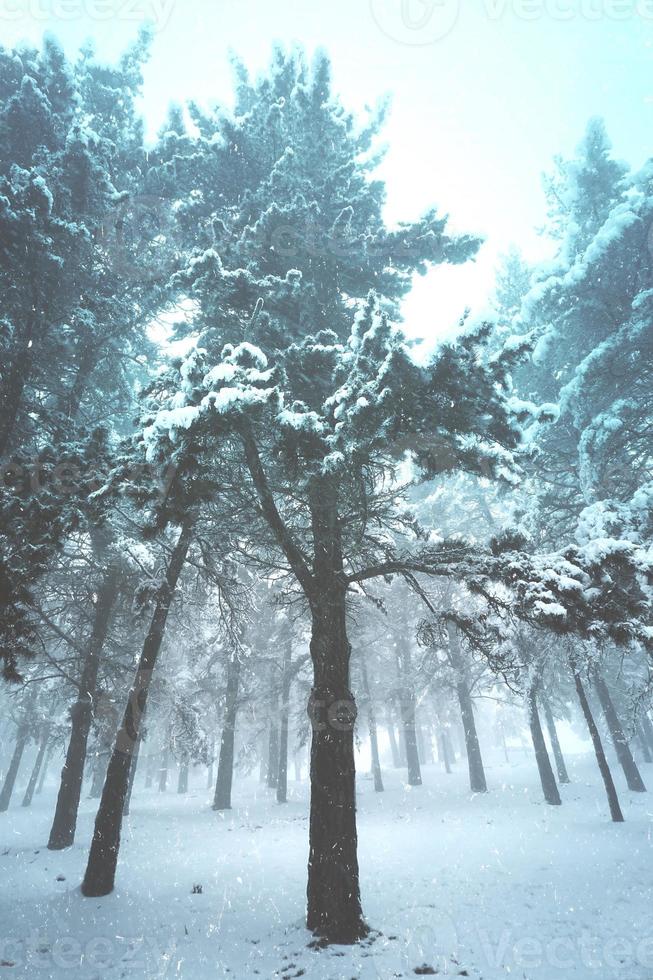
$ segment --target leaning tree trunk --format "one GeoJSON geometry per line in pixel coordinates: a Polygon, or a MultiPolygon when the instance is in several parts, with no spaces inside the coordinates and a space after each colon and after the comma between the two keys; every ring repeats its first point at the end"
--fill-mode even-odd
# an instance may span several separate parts
{"type": "Polygon", "coordinates": [[[417,786],[422,785],[421,771],[417,739],[415,713],[415,696],[412,675],[412,668],[410,643],[406,635],[407,623],[403,620],[397,644],[397,656],[400,684],[399,698],[404,745],[405,749],[408,785],[417,786]]]}
{"type": "Polygon", "coordinates": [[[547,727],[552,747],[559,780],[561,784],[569,784],[570,781],[560,744],[554,719],[548,698],[542,693],[540,697],[544,712],[547,727]]]}
{"type": "Polygon", "coordinates": [[[535,685],[530,685],[527,694],[527,705],[529,725],[544,797],[546,802],[551,805],[561,805],[561,799],[546,746],[537,707],[535,685]]]}
{"type": "Polygon", "coordinates": [[[9,807],[20,765],[29,737],[29,722],[26,718],[21,723],[18,729],[14,751],[5,778],[2,790],[0,793],[0,812],[6,811],[9,807]]]}
{"type": "Polygon", "coordinates": [[[124,804],[127,793],[133,754],[141,729],[142,715],[145,710],[152,676],[164,636],[166,622],[178,579],[185,562],[192,535],[192,524],[188,519],[182,526],[168,565],[165,580],[160,588],[152,621],[145,639],[141,656],[132,688],[128,696],[123,718],[108,767],[103,791],[95,823],[94,833],[82,889],[83,895],[92,897],[106,895],[113,890],[118,857],[124,804]]]}
{"type": "Polygon", "coordinates": [[[240,667],[240,660],[234,650],[227,667],[227,679],[225,713],[221,738],[220,749],[213,806],[213,810],[225,810],[231,808],[231,799],[233,776],[235,732],[238,702],[240,667]]]}
{"type": "Polygon", "coordinates": [[[41,739],[35,762],[30,777],[22,802],[22,807],[29,807],[32,801],[46,753],[48,747],[50,735],[50,724],[45,724],[43,728],[41,739]]]}
{"type": "Polygon", "coordinates": [[[600,674],[596,672],[593,677],[594,683],[618,760],[624,772],[629,790],[636,792],[646,792],[646,788],[633,757],[607,685],[600,674]]]}
{"type": "Polygon", "coordinates": [[[372,771],[375,791],[380,792],[384,791],[378,744],[376,717],[370,689],[367,666],[363,655],[361,658],[361,673],[363,685],[363,690],[366,701],[369,735],[370,739],[372,771]]]}
{"type": "Polygon", "coordinates": [[[575,685],[579,701],[592,741],[599,768],[604,784],[609,804],[610,811],[613,822],[623,822],[624,818],[620,806],[619,800],[598,730],[579,674],[576,669],[572,667],[575,685]]]}
{"type": "Polygon", "coordinates": [[[475,720],[469,682],[455,622],[447,621],[447,628],[450,660],[457,676],[456,688],[461,714],[466,752],[468,764],[471,792],[487,792],[487,786],[483,763],[475,720]]]}
{"type": "Polygon", "coordinates": [[[52,850],[62,849],[72,845],[74,841],[87,747],[93,712],[93,701],[95,696],[102,649],[108,632],[110,619],[118,591],[118,571],[113,562],[105,571],[98,593],[92,632],[81,674],[77,699],[71,710],[71,730],[54,816],[47,847],[52,850]]]}
{"type": "Polygon", "coordinates": [[[281,703],[281,711],[279,737],[279,761],[276,798],[278,803],[287,803],[288,762],[289,706],[292,675],[292,635],[290,631],[290,624],[288,624],[288,635],[285,642],[282,672],[281,703]]]}

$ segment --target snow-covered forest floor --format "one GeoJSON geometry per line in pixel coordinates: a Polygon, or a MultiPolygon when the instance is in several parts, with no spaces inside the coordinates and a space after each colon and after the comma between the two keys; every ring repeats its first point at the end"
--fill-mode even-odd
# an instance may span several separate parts
{"type": "MultiPolygon", "coordinates": [[[[538,980],[594,978],[598,980],[648,980],[653,974],[653,841],[653,812],[648,794],[630,794],[616,772],[626,823],[611,824],[595,763],[588,754],[569,755],[572,785],[561,787],[564,803],[558,808],[543,804],[533,757],[513,748],[510,765],[496,756],[488,760],[489,795],[471,796],[463,763],[449,776],[436,766],[425,766],[423,787],[409,790],[399,770],[385,772],[387,792],[375,795],[371,781],[361,773],[358,786],[360,860],[364,909],[374,932],[370,941],[356,947],[313,948],[303,924],[307,845],[307,783],[290,783],[291,802],[281,807],[255,777],[237,781],[233,811],[218,815],[211,810],[204,767],[193,770],[187,796],[142,789],[143,773],[138,774],[130,817],[126,820],[116,891],[104,899],[84,899],[79,890],[98,801],[83,798],[76,844],[62,853],[45,850],[56,790],[55,771],[29,811],[15,805],[4,816],[0,844],[2,977],[97,978],[147,977],[195,980],[304,977],[325,980],[413,977],[426,965],[439,975],[538,980]]],[[[643,775],[653,781],[652,766],[643,766],[643,775]]]]}

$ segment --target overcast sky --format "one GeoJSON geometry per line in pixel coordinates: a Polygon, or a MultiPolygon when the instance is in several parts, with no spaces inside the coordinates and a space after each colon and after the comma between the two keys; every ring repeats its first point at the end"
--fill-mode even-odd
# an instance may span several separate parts
{"type": "Polygon", "coordinates": [[[653,152],[653,0],[321,0],[33,0],[0,0],[0,32],[6,47],[25,38],[37,43],[45,30],[57,34],[71,56],[83,41],[92,36],[100,56],[113,59],[134,36],[140,20],[150,19],[156,30],[151,61],[147,68],[144,107],[150,133],[156,132],[170,100],[228,101],[231,76],[226,52],[232,47],[255,71],[265,66],[273,42],[300,42],[310,51],[322,45],[333,59],[335,86],[353,109],[389,91],[393,97],[393,110],[385,133],[390,149],[382,170],[388,186],[388,218],[412,218],[431,203],[450,215],[454,227],[483,234],[488,240],[476,262],[462,268],[436,270],[418,283],[406,305],[407,331],[430,342],[450,330],[466,305],[479,308],[488,296],[498,255],[514,242],[533,258],[543,251],[534,231],[545,215],[540,175],[556,153],[570,154],[580,138],[589,116],[603,115],[618,156],[639,167],[653,152]]]}

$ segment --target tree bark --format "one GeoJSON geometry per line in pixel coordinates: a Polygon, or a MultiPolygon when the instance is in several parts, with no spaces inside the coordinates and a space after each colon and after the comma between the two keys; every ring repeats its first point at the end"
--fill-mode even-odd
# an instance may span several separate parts
{"type": "Polygon", "coordinates": [[[361,673],[366,704],[371,752],[372,773],[374,781],[374,787],[376,792],[383,792],[384,790],[378,745],[378,741],[376,717],[371,695],[367,666],[364,657],[361,655],[361,673]]]}
{"type": "Polygon", "coordinates": [[[565,762],[560,745],[554,718],[551,709],[547,696],[542,693],[540,697],[544,712],[547,727],[552,747],[559,780],[561,784],[569,784],[570,781],[565,762]]]}
{"type": "Polygon", "coordinates": [[[189,763],[187,758],[184,758],[181,762],[179,767],[177,787],[177,794],[186,794],[188,791],[189,763]]]}
{"type": "Polygon", "coordinates": [[[74,841],[87,747],[93,712],[93,704],[96,692],[101,653],[108,631],[112,611],[117,597],[119,576],[117,567],[112,562],[105,571],[98,593],[92,632],[81,674],[77,700],[71,709],[71,730],[54,816],[47,847],[53,851],[71,846],[74,841]]]}
{"type": "Polygon", "coordinates": [[[599,768],[604,784],[609,804],[610,811],[613,822],[620,822],[624,820],[616,790],[605,754],[598,729],[595,722],[579,673],[572,667],[573,676],[579,701],[593,744],[599,768]]]}
{"type": "Polygon", "coordinates": [[[182,526],[167,569],[165,581],[160,589],[152,621],[146,637],[133,685],[128,697],[121,726],[117,734],[95,823],[94,833],[82,889],[83,895],[92,897],[106,895],[113,890],[119,850],[124,803],[127,792],[134,749],[140,733],[143,713],[146,707],[151,680],[163,639],[168,614],[179,576],[185,563],[192,535],[192,524],[188,519],[182,526]]]}
{"type": "Polygon", "coordinates": [[[537,707],[536,694],[536,688],[533,684],[527,691],[527,705],[529,725],[544,797],[546,802],[551,805],[561,805],[561,800],[558,788],[548,754],[537,707]]]}
{"type": "Polygon", "coordinates": [[[468,763],[470,786],[472,792],[487,792],[487,786],[482,757],[475,721],[472,699],[470,693],[469,680],[455,622],[447,621],[447,630],[449,642],[449,652],[450,660],[457,677],[456,688],[461,714],[466,752],[468,763]]]}
{"type": "Polygon", "coordinates": [[[449,747],[444,730],[440,730],[438,737],[438,743],[440,759],[444,767],[446,774],[452,774],[449,747]]]}
{"type": "Polygon", "coordinates": [[[166,740],[161,751],[161,762],[159,770],[158,787],[159,793],[166,792],[169,767],[169,758],[170,752],[168,739],[168,735],[166,732],[166,740]]]}
{"type": "Polygon", "coordinates": [[[123,817],[128,816],[130,811],[130,807],[134,783],[143,740],[143,731],[141,730],[135,744],[134,752],[132,762],[130,768],[128,785],[123,808],[123,817]]]}
{"type": "Polygon", "coordinates": [[[281,708],[279,743],[279,761],[276,798],[278,803],[287,803],[288,764],[288,744],[290,697],[290,693],[292,677],[292,636],[290,632],[290,625],[288,625],[288,633],[284,648],[284,657],[282,671],[281,708]]]}
{"type": "Polygon", "coordinates": [[[22,802],[22,807],[29,807],[31,804],[49,743],[50,731],[50,725],[46,724],[43,728],[41,739],[35,762],[30,777],[22,802]]]}
{"type": "Polygon", "coordinates": [[[417,740],[415,714],[415,696],[412,675],[412,661],[410,643],[403,631],[407,626],[405,619],[402,624],[402,629],[397,640],[397,655],[399,671],[400,685],[399,700],[404,744],[405,748],[408,784],[412,786],[418,786],[422,784],[421,771],[417,740]]]}
{"type": "Polygon", "coordinates": [[[653,762],[653,757],[651,753],[644,729],[643,725],[638,720],[637,730],[638,738],[644,762],[648,764],[653,762]]]}
{"type": "Polygon", "coordinates": [[[235,650],[229,661],[227,669],[227,679],[225,713],[221,738],[218,766],[213,806],[213,810],[225,810],[231,808],[231,799],[233,776],[235,734],[238,700],[240,668],[240,661],[235,650]]]}
{"type": "Polygon", "coordinates": [[[268,740],[268,752],[266,782],[267,786],[272,789],[276,789],[278,781],[279,763],[278,695],[275,688],[277,678],[273,678],[273,694],[271,695],[268,740]]]}
{"type": "Polygon", "coordinates": [[[39,795],[42,791],[47,774],[49,762],[52,754],[53,744],[51,740],[48,743],[46,753],[41,768],[40,775],[36,789],[36,795],[39,795]]]}
{"type": "Polygon", "coordinates": [[[625,776],[629,790],[636,792],[646,792],[646,788],[633,757],[607,685],[599,673],[595,672],[593,676],[594,684],[608,728],[616,754],[625,776]]]}
{"type": "Polygon", "coordinates": [[[648,742],[650,752],[653,754],[653,725],[650,720],[646,711],[642,711],[640,718],[641,723],[648,742]]]}
{"type": "Polygon", "coordinates": [[[21,724],[18,730],[13,754],[5,778],[2,790],[0,793],[0,812],[5,812],[9,807],[20,765],[29,737],[29,723],[25,719],[21,724]]]}
{"type": "Polygon", "coordinates": [[[395,732],[391,707],[387,702],[385,710],[386,723],[392,758],[393,768],[401,768],[401,760],[395,732]]]}

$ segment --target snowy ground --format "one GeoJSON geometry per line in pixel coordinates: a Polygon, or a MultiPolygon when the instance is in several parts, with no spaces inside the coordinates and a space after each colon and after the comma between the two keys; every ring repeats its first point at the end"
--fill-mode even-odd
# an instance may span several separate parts
{"type": "MultiPolygon", "coordinates": [[[[414,977],[425,964],[438,974],[478,978],[648,980],[653,977],[653,804],[648,795],[629,794],[618,781],[627,823],[611,825],[595,768],[586,754],[570,758],[573,785],[563,788],[564,806],[555,809],[542,803],[533,759],[516,756],[512,766],[497,762],[487,768],[491,791],[486,797],[470,797],[462,764],[448,777],[436,767],[425,767],[423,788],[409,791],[397,772],[386,773],[387,792],[377,795],[366,777],[359,780],[359,835],[363,900],[367,919],[375,931],[370,942],[355,948],[311,949],[302,919],[307,845],[307,786],[292,784],[293,801],[280,808],[254,780],[235,782],[236,809],[222,817],[208,808],[204,771],[195,771],[188,796],[143,790],[140,772],[124,839],[116,892],[104,899],[83,899],[79,889],[94,816],[94,801],[84,800],[75,847],[55,854],[44,849],[54,798],[54,774],[30,811],[20,808],[20,789],[9,812],[0,816],[0,979],[13,977],[117,980],[122,977],[196,980],[305,977],[320,980],[414,977]]],[[[643,767],[653,790],[653,766],[643,767]]]]}

